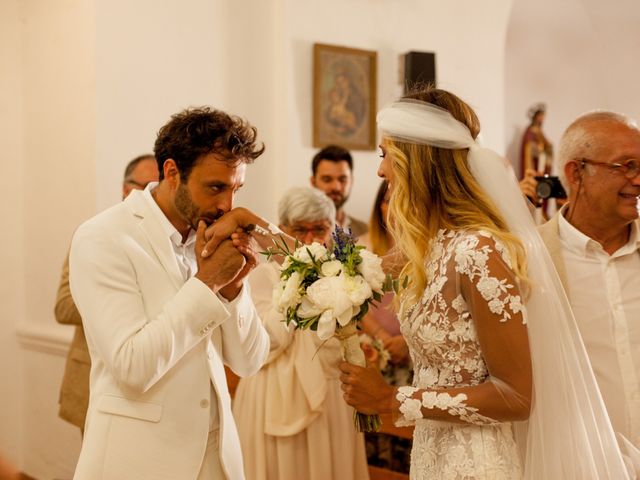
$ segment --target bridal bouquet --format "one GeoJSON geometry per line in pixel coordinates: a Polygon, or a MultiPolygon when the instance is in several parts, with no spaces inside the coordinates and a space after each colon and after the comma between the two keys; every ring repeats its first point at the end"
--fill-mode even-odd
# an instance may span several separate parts
{"type": "MultiPolygon", "coordinates": [[[[371,301],[380,301],[383,293],[394,288],[396,282],[384,273],[381,266],[382,261],[377,255],[355,244],[355,240],[351,234],[338,227],[333,235],[333,247],[329,248],[316,242],[309,245],[297,246],[293,252],[283,243],[276,242],[276,246],[265,253],[269,256],[282,255],[284,260],[281,266],[280,282],[274,287],[273,304],[278,311],[284,314],[286,326],[298,329],[310,329],[317,332],[320,339],[327,340],[334,336],[340,341],[345,361],[363,367],[367,364],[358,337],[358,323],[366,313],[371,301]]],[[[359,431],[378,431],[381,425],[379,415],[367,415],[355,412],[354,417],[355,428],[359,431]]]]}

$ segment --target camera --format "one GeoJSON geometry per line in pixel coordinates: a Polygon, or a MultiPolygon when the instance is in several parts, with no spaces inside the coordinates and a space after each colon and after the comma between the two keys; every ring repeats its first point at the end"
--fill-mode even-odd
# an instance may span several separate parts
{"type": "Polygon", "coordinates": [[[558,177],[545,174],[544,176],[536,176],[537,183],[536,188],[536,195],[541,201],[549,198],[555,198],[564,199],[568,197],[558,177]]]}

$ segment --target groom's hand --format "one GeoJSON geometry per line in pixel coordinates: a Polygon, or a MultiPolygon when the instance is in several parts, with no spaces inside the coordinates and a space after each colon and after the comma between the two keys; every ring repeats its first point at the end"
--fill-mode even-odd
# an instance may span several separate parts
{"type": "Polygon", "coordinates": [[[216,293],[220,291],[237,277],[243,269],[247,263],[245,257],[233,244],[230,238],[219,243],[215,250],[207,258],[203,257],[202,252],[206,242],[204,236],[206,226],[205,222],[200,220],[196,234],[196,244],[195,249],[198,271],[195,276],[208,286],[216,293]]]}
{"type": "Polygon", "coordinates": [[[231,210],[220,217],[212,224],[206,228],[205,234],[206,244],[202,252],[202,256],[206,258],[213,253],[219,244],[223,241],[231,237],[232,234],[240,229],[245,230],[250,225],[254,225],[262,219],[247,209],[242,207],[238,207],[231,210]]]}
{"type": "Polygon", "coordinates": [[[220,294],[229,300],[235,298],[242,288],[243,280],[257,265],[259,261],[255,240],[248,234],[241,229],[231,235],[232,245],[245,257],[245,263],[243,267],[232,281],[220,290],[220,294]]]}

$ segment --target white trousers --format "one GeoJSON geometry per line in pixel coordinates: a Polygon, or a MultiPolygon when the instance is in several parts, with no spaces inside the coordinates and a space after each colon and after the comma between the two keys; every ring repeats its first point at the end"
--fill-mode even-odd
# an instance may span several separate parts
{"type": "Polygon", "coordinates": [[[225,480],[226,478],[221,465],[219,453],[219,443],[218,445],[219,430],[215,430],[209,433],[205,453],[199,474],[198,475],[197,480],[225,480]]]}

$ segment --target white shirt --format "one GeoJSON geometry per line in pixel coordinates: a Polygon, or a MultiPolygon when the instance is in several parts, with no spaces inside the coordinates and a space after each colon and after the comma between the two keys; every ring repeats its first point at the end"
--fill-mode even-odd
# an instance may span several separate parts
{"type": "MultiPolygon", "coordinates": [[[[182,241],[182,236],[164,214],[150,192],[159,184],[156,181],[148,185],[143,192],[151,210],[170,240],[175,256],[178,267],[183,276],[185,282],[197,273],[198,267],[195,252],[196,232],[191,229],[185,242],[182,241]]],[[[217,399],[212,382],[210,385],[210,414],[209,431],[217,430],[219,427],[219,417],[217,399]]]]}
{"type": "Polygon", "coordinates": [[[640,382],[640,240],[635,223],[631,227],[630,237],[627,243],[610,256],[601,245],[572,226],[563,216],[559,214],[559,233],[567,279],[567,293],[605,403],[615,431],[620,433],[640,448],[640,382]]]}

